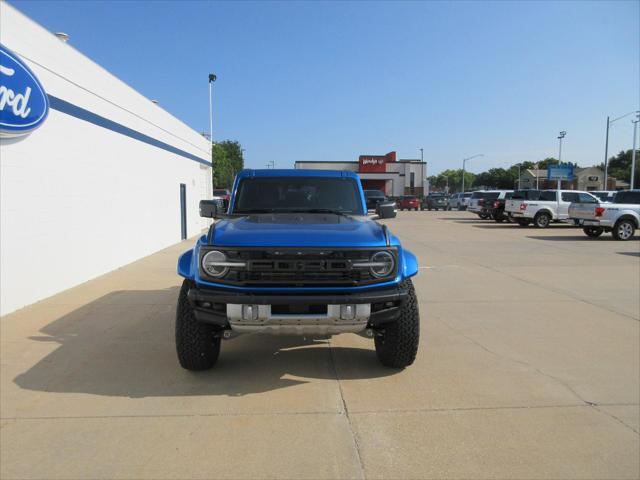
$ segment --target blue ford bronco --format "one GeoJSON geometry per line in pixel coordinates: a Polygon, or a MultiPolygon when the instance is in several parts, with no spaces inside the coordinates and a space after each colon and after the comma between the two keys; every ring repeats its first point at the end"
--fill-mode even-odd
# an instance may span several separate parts
{"type": "MultiPolygon", "coordinates": [[[[178,358],[182,367],[191,370],[210,369],[218,359],[222,340],[244,333],[259,333],[321,337],[350,332],[373,338],[378,359],[385,366],[403,368],[413,363],[419,344],[419,314],[417,301],[411,278],[418,273],[417,260],[386,227],[368,215],[363,190],[358,176],[352,172],[311,170],[243,170],[236,177],[227,211],[223,213],[219,200],[200,201],[200,216],[219,219],[198,240],[194,248],[182,254],[178,262],[178,273],[184,280],[178,299],[175,336],[178,358]]],[[[396,216],[393,203],[377,205],[378,219],[396,216]]]]}

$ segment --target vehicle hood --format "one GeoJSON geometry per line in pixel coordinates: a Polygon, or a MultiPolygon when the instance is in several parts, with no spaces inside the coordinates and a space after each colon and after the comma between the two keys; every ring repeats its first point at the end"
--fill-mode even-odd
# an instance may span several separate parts
{"type": "Polygon", "coordinates": [[[307,214],[282,213],[278,214],[259,214],[221,220],[215,225],[212,244],[222,246],[281,246],[304,247],[320,247],[331,246],[338,247],[383,246],[387,244],[382,226],[364,216],[344,216],[332,214],[307,214]]]}

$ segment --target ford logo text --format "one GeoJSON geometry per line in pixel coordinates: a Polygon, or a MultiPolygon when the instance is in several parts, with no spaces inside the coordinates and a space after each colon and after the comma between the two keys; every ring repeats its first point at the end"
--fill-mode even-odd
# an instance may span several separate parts
{"type": "Polygon", "coordinates": [[[48,98],[42,86],[32,71],[12,52],[0,44],[0,137],[13,137],[28,134],[40,126],[47,118],[49,107],[48,98]]]}

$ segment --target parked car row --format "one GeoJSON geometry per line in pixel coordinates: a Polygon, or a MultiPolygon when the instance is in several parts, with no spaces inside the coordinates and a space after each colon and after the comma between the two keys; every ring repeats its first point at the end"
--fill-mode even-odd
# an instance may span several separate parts
{"type": "Polygon", "coordinates": [[[609,231],[616,240],[627,240],[633,237],[636,229],[640,227],[640,190],[617,191],[612,195],[608,192],[592,192],[569,190],[531,190],[513,191],[497,190],[473,192],[468,209],[482,219],[492,219],[498,222],[510,221],[525,227],[532,225],[538,228],[545,228],[554,222],[571,222],[578,226],[582,226],[585,234],[591,237],[597,237],[609,231]]]}
{"type": "MultiPolygon", "coordinates": [[[[606,232],[610,232],[616,240],[627,240],[633,237],[636,229],[640,228],[640,190],[613,191],[539,190],[484,190],[472,192],[457,193],[450,196],[435,192],[423,197],[412,195],[402,196],[396,200],[396,207],[401,210],[467,210],[482,219],[491,219],[499,223],[506,221],[516,223],[523,227],[532,225],[538,228],[546,228],[554,222],[571,222],[578,226],[582,226],[584,233],[590,237],[596,238],[606,232]]],[[[367,208],[376,210],[379,204],[389,201],[382,192],[375,190],[365,190],[367,208]]]]}

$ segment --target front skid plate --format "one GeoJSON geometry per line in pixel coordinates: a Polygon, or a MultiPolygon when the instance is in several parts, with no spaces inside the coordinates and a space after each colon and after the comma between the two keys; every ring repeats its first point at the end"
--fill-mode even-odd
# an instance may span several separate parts
{"type": "Polygon", "coordinates": [[[344,306],[338,305],[327,305],[327,314],[272,314],[270,305],[255,305],[227,304],[227,318],[233,331],[239,333],[262,333],[274,335],[331,335],[343,333],[357,333],[362,331],[366,328],[371,312],[371,304],[362,304],[354,305],[354,310],[348,319],[344,319],[341,313],[344,306]]]}

